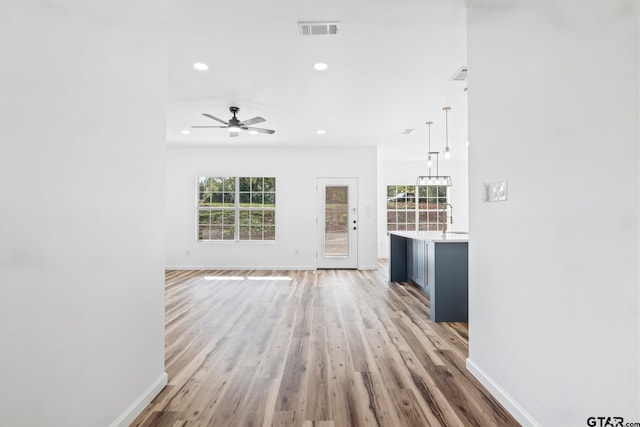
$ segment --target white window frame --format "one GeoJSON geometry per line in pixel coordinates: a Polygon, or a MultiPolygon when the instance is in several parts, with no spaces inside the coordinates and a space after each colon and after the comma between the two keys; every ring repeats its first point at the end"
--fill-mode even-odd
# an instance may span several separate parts
{"type": "MultiPolygon", "coordinates": [[[[415,185],[395,185],[391,184],[386,187],[385,203],[386,213],[386,227],[387,231],[442,231],[447,221],[448,212],[447,208],[450,195],[448,186],[428,185],[417,186],[415,185]],[[396,196],[389,196],[390,188],[394,189],[393,194],[396,195],[404,191],[398,191],[398,187],[404,187],[407,193],[413,193],[415,197],[413,207],[407,208],[405,203],[405,209],[398,209],[396,203],[396,208],[390,208],[388,199],[396,196]],[[429,187],[441,187],[445,189],[445,197],[433,196],[429,196],[429,187]],[[398,221],[398,217],[400,213],[410,214],[414,216],[414,221],[398,221]],[[429,205],[428,198],[436,198],[436,207],[432,209],[429,205]],[[393,222],[389,222],[389,213],[394,213],[397,219],[393,222]],[[427,199],[425,208],[420,208],[420,201],[425,198],[427,199]],[[435,214],[436,221],[428,221],[435,214]],[[426,217],[426,221],[421,219],[421,212],[426,217]],[[426,196],[421,197],[423,187],[426,196]],[[414,191],[408,191],[411,187],[414,191]]],[[[436,195],[438,191],[436,188],[436,195]]]]}
{"type": "MultiPolygon", "coordinates": [[[[276,188],[277,177],[260,177],[198,176],[196,179],[196,201],[195,238],[197,243],[238,243],[275,242],[276,238],[276,188]],[[200,199],[201,195],[200,186],[201,180],[213,178],[225,180],[232,178],[234,179],[233,206],[224,206],[224,195],[226,192],[222,191],[223,205],[218,207],[204,207],[200,206],[200,199]],[[221,232],[221,239],[202,239],[200,227],[206,224],[201,223],[201,211],[210,211],[233,212],[234,224],[227,224],[227,227],[233,227],[233,239],[224,239],[224,215],[220,226],[221,232]],[[240,222],[241,218],[241,212],[262,212],[261,239],[253,239],[251,233],[248,238],[241,238],[241,227],[248,226],[250,233],[253,226],[251,223],[245,225],[240,222]],[[240,179],[262,179],[262,189],[254,191],[251,187],[249,191],[240,191],[240,179]],[[264,184],[264,178],[273,179],[273,186],[272,191],[265,191],[264,184]],[[264,220],[266,212],[272,212],[273,224],[265,224],[264,220]],[[266,207],[264,204],[265,195],[270,195],[273,199],[273,206],[266,207]],[[261,194],[262,203],[252,206],[253,200],[253,195],[261,194]],[[249,197],[249,206],[241,206],[241,195],[249,197]],[[272,238],[267,238],[265,231],[270,228],[273,228],[272,238]]],[[[211,225],[209,222],[209,230],[211,230],[211,225]]],[[[210,231],[208,236],[211,237],[210,231]]]]}

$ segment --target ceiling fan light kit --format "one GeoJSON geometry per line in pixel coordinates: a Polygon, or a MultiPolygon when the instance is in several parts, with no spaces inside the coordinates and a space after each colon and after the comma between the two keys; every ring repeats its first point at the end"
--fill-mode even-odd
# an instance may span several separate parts
{"type": "Polygon", "coordinates": [[[264,118],[258,116],[247,120],[241,121],[236,115],[240,109],[235,106],[230,106],[229,111],[234,115],[228,122],[206,113],[202,113],[202,115],[225,125],[223,126],[218,125],[216,126],[206,126],[196,125],[191,128],[227,128],[230,137],[236,137],[243,131],[247,131],[251,134],[263,133],[268,134],[272,134],[276,132],[273,130],[249,126],[257,123],[266,122],[264,118]]]}

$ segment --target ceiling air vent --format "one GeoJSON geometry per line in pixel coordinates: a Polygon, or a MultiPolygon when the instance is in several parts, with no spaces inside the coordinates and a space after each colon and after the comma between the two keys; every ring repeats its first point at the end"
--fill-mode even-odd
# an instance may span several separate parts
{"type": "Polygon", "coordinates": [[[468,71],[467,67],[461,67],[450,79],[450,81],[466,81],[468,73],[468,71]]]}
{"type": "Polygon", "coordinates": [[[298,22],[301,36],[335,35],[338,33],[339,22],[298,22]]]}

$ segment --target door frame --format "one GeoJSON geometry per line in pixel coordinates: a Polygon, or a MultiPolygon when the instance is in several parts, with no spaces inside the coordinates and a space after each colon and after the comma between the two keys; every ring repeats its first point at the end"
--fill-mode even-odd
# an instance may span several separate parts
{"type": "Polygon", "coordinates": [[[358,177],[316,177],[316,213],[315,248],[316,252],[315,263],[316,269],[359,269],[358,252],[358,233],[359,229],[358,210],[358,177]],[[348,208],[349,212],[348,221],[348,229],[349,255],[345,257],[324,257],[324,201],[325,193],[323,189],[331,185],[338,186],[345,186],[349,187],[349,195],[348,208]],[[331,259],[331,263],[326,261],[331,259]]]}

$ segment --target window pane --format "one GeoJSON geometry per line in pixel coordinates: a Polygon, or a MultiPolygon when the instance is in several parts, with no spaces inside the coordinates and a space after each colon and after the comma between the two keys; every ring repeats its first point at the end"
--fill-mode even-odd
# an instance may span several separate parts
{"type": "Polygon", "coordinates": [[[271,226],[265,226],[264,229],[264,240],[275,240],[275,227],[271,226]]]}
{"type": "Polygon", "coordinates": [[[401,211],[397,213],[397,222],[400,223],[406,223],[407,221],[407,213],[402,211],[401,211]]]}
{"type": "Polygon", "coordinates": [[[246,210],[240,210],[239,215],[239,223],[242,225],[249,225],[250,223],[251,216],[251,212],[246,210]]]}
{"type": "Polygon", "coordinates": [[[250,227],[248,226],[240,226],[239,231],[239,239],[242,240],[249,240],[250,238],[250,227]]]}
{"type": "Polygon", "coordinates": [[[214,177],[210,179],[210,183],[211,191],[219,191],[219,192],[223,191],[224,185],[223,186],[224,181],[224,177],[214,177]]]}
{"type": "Polygon", "coordinates": [[[348,256],[349,252],[348,241],[348,186],[327,186],[325,198],[325,256],[348,256]]]}
{"type": "Polygon", "coordinates": [[[209,206],[213,206],[218,207],[222,206],[223,197],[223,193],[217,192],[211,194],[211,202],[209,206]]]}
{"type": "Polygon", "coordinates": [[[261,193],[252,193],[251,197],[252,207],[262,207],[263,205],[263,194],[261,193]]]}
{"type": "Polygon", "coordinates": [[[199,226],[198,237],[199,240],[208,240],[210,239],[209,230],[209,226],[199,226]]]}
{"type": "Polygon", "coordinates": [[[391,231],[396,231],[397,229],[397,225],[395,224],[389,224],[388,226],[388,230],[391,231]]]}
{"type": "Polygon", "coordinates": [[[222,228],[222,232],[223,240],[234,240],[235,238],[234,232],[235,228],[234,226],[225,226],[222,228]]]}
{"type": "Polygon", "coordinates": [[[240,177],[239,180],[239,191],[244,192],[249,192],[251,189],[251,179],[247,177],[240,177]]]}
{"type": "Polygon", "coordinates": [[[223,204],[223,206],[228,207],[234,207],[235,205],[235,194],[233,193],[224,193],[223,204]]]}
{"type": "Polygon", "coordinates": [[[249,207],[250,205],[251,197],[250,193],[241,193],[239,194],[240,200],[239,202],[241,207],[249,207]]]}
{"type": "Polygon", "coordinates": [[[212,210],[214,211],[210,211],[210,223],[214,225],[222,225],[223,221],[223,211],[219,210],[212,210]]]}
{"type": "Polygon", "coordinates": [[[225,192],[235,192],[235,177],[225,177],[223,183],[225,192]]]}
{"type": "Polygon", "coordinates": [[[200,211],[199,212],[199,224],[209,224],[210,222],[210,212],[208,211],[202,210],[200,211]]]}
{"type": "Polygon", "coordinates": [[[264,193],[264,205],[267,207],[275,207],[275,193],[264,193]]]}
{"type": "Polygon", "coordinates": [[[220,227],[211,227],[210,230],[210,240],[222,240],[222,228],[220,227]]]}
{"type": "Polygon", "coordinates": [[[210,205],[211,197],[211,193],[208,193],[203,192],[199,193],[199,206],[208,206],[210,205]]]}
{"type": "Polygon", "coordinates": [[[423,197],[419,198],[419,204],[418,208],[421,209],[427,209],[427,198],[421,198],[423,197]]]}
{"type": "Polygon", "coordinates": [[[265,177],[264,180],[264,191],[267,192],[275,192],[276,188],[275,183],[276,185],[276,178],[274,177],[265,177]]]}
{"type": "Polygon", "coordinates": [[[267,225],[271,226],[275,226],[275,211],[264,211],[264,224],[267,225]]]}
{"type": "Polygon", "coordinates": [[[387,223],[395,223],[397,220],[397,216],[396,212],[387,212],[387,223]]]}
{"type": "Polygon", "coordinates": [[[250,239],[253,240],[262,240],[263,238],[263,230],[261,226],[252,226],[250,229],[250,239]]]}
{"type": "Polygon", "coordinates": [[[251,214],[251,225],[260,225],[260,227],[263,223],[263,212],[261,211],[252,211],[251,214]]]}
{"type": "Polygon", "coordinates": [[[410,223],[406,225],[406,230],[409,231],[414,231],[416,230],[415,225],[416,224],[410,223]]]}
{"type": "Polygon", "coordinates": [[[261,177],[253,177],[255,178],[251,178],[252,182],[251,191],[254,192],[262,192],[264,187],[263,186],[263,178],[261,177]]]}
{"type": "Polygon", "coordinates": [[[406,212],[406,222],[410,223],[414,223],[415,221],[415,212],[406,212]]]}
{"type": "Polygon", "coordinates": [[[206,191],[207,187],[207,183],[209,179],[210,178],[204,177],[198,177],[198,186],[199,192],[203,192],[206,191]]]}
{"type": "Polygon", "coordinates": [[[227,211],[223,211],[223,224],[228,225],[233,225],[235,222],[235,211],[229,210],[225,210],[227,211]]]}

